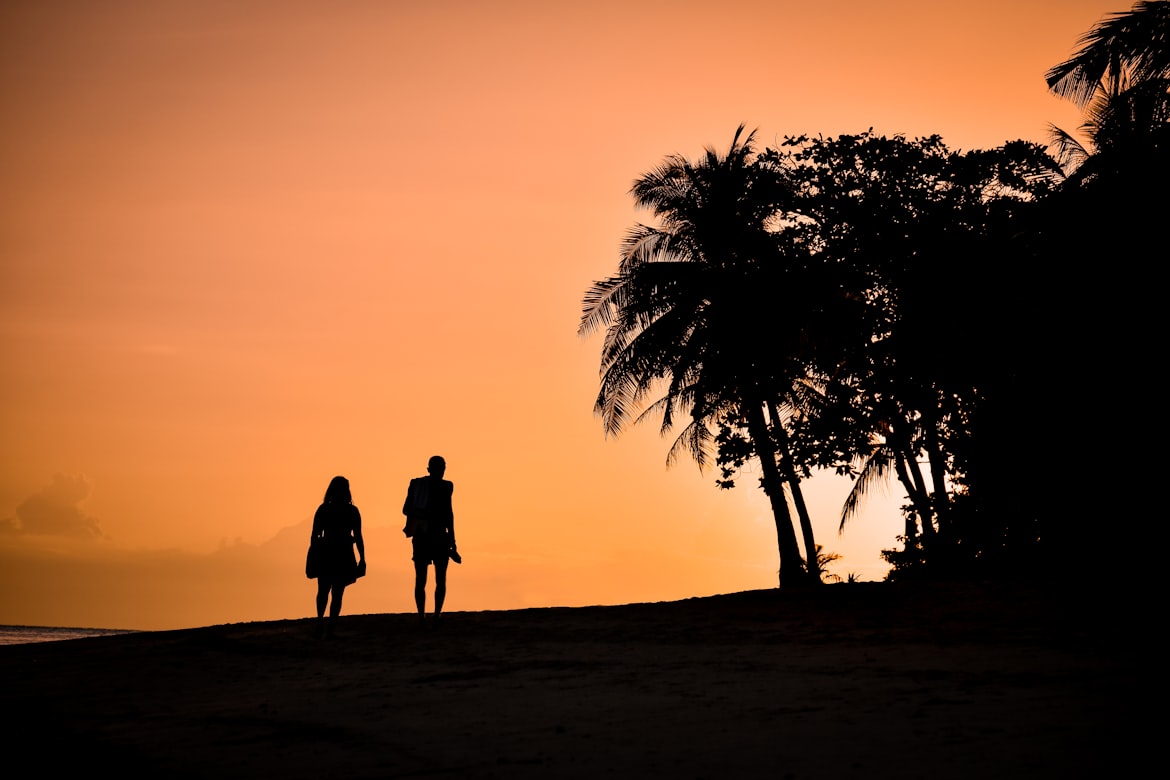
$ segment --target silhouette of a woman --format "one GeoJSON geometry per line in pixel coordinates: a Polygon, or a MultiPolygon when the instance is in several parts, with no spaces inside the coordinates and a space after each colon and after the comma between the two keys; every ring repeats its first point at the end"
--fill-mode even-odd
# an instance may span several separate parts
{"type": "Polygon", "coordinates": [[[337,475],[331,481],[326,491],[323,502],[317,509],[314,517],[311,541],[315,548],[318,587],[316,599],[317,617],[317,637],[332,637],[340,613],[345,588],[357,580],[359,567],[365,569],[365,555],[360,513],[353,504],[348,479],[337,475]],[[325,610],[329,603],[329,619],[325,622],[325,610]],[[355,545],[359,558],[355,562],[354,553],[355,545]]]}

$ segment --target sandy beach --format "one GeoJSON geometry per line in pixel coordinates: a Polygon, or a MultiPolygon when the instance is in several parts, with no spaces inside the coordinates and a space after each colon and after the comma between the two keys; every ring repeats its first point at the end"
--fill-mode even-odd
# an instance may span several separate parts
{"type": "Polygon", "coordinates": [[[62,771],[114,770],[122,777],[308,778],[455,777],[656,777],[715,778],[765,775],[782,778],[1054,778],[1120,776],[1137,763],[1135,693],[1152,682],[1138,675],[1137,648],[1119,639],[1108,605],[1049,595],[1035,588],[993,586],[900,587],[877,583],[830,585],[812,592],[756,591],[668,603],[448,614],[437,629],[420,630],[414,615],[345,615],[334,640],[315,640],[309,619],[142,633],[0,648],[0,663],[9,761],[62,771]]]}

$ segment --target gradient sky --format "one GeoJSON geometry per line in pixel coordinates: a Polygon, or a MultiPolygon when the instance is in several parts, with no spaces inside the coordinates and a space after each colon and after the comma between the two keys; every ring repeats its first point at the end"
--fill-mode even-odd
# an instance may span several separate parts
{"type": "MultiPolygon", "coordinates": [[[[1078,38],[1105,14],[1129,5],[1083,0],[980,0],[976,2],[531,2],[59,1],[0,6],[0,624],[163,628],[309,615],[315,588],[301,572],[309,519],[334,474],[348,476],[365,523],[371,574],[347,592],[345,612],[409,611],[412,574],[400,511],[407,481],[437,452],[448,459],[463,565],[452,569],[448,609],[468,610],[660,600],[775,586],[778,562],[772,516],[751,472],[729,493],[689,462],[665,469],[667,446],[653,425],[607,441],[593,412],[601,339],[576,336],[581,297],[591,282],[616,270],[619,240],[638,219],[628,186],[667,155],[727,147],[741,122],[765,145],[792,134],[941,134],[952,148],[988,148],[1014,138],[1045,141],[1049,122],[1075,130],[1080,115],[1045,90],[1044,71],[1074,52],[1078,38]]],[[[877,552],[895,545],[901,492],[875,498],[840,538],[835,526],[848,483],[823,475],[808,487],[819,542],[844,556],[831,570],[880,580],[886,569],[877,552]]]]}

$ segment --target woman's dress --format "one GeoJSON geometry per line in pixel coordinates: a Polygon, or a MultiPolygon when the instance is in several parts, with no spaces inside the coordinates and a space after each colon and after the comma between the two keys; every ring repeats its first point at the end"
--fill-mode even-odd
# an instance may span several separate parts
{"type": "Polygon", "coordinates": [[[355,540],[361,535],[361,520],[359,510],[351,504],[324,503],[319,506],[314,518],[312,540],[317,567],[317,579],[334,584],[351,584],[357,580],[357,562],[354,550],[355,540]]]}

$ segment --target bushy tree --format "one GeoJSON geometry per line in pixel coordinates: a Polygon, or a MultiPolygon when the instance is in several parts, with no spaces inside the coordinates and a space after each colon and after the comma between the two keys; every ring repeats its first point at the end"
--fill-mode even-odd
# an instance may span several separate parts
{"type": "MultiPolygon", "coordinates": [[[[993,150],[953,151],[937,136],[914,139],[865,133],[828,138],[793,137],[759,154],[741,125],[726,156],[709,149],[697,162],[675,155],[633,184],[634,201],[652,211],[658,223],[634,227],[623,244],[618,272],[587,291],[580,332],[604,331],[601,388],[595,405],[609,435],[657,413],[664,433],[681,426],[667,462],[687,452],[702,466],[716,462],[725,488],[745,464],[756,461],[775,516],[782,585],[820,581],[817,549],[800,482],[818,469],[834,469],[857,480],[839,520],[842,530],[874,485],[895,476],[908,493],[903,549],[887,551],[897,576],[996,576],[1089,556],[1095,525],[1119,504],[1099,479],[1106,463],[1136,435],[1136,422],[1104,422],[1087,391],[1104,366],[1124,376],[1148,373],[1155,346],[1170,160],[1170,72],[1168,2],[1138,2],[1130,13],[1115,14],[1085,34],[1082,51],[1046,74],[1051,89],[1085,107],[1087,146],[1057,130],[1051,158],[1037,145],[1016,140],[993,150]],[[1097,489],[1049,484],[1075,472],[1096,478],[1097,489]]],[[[1153,414],[1154,395],[1141,383],[1126,395],[1130,414],[1153,414]]]]}

